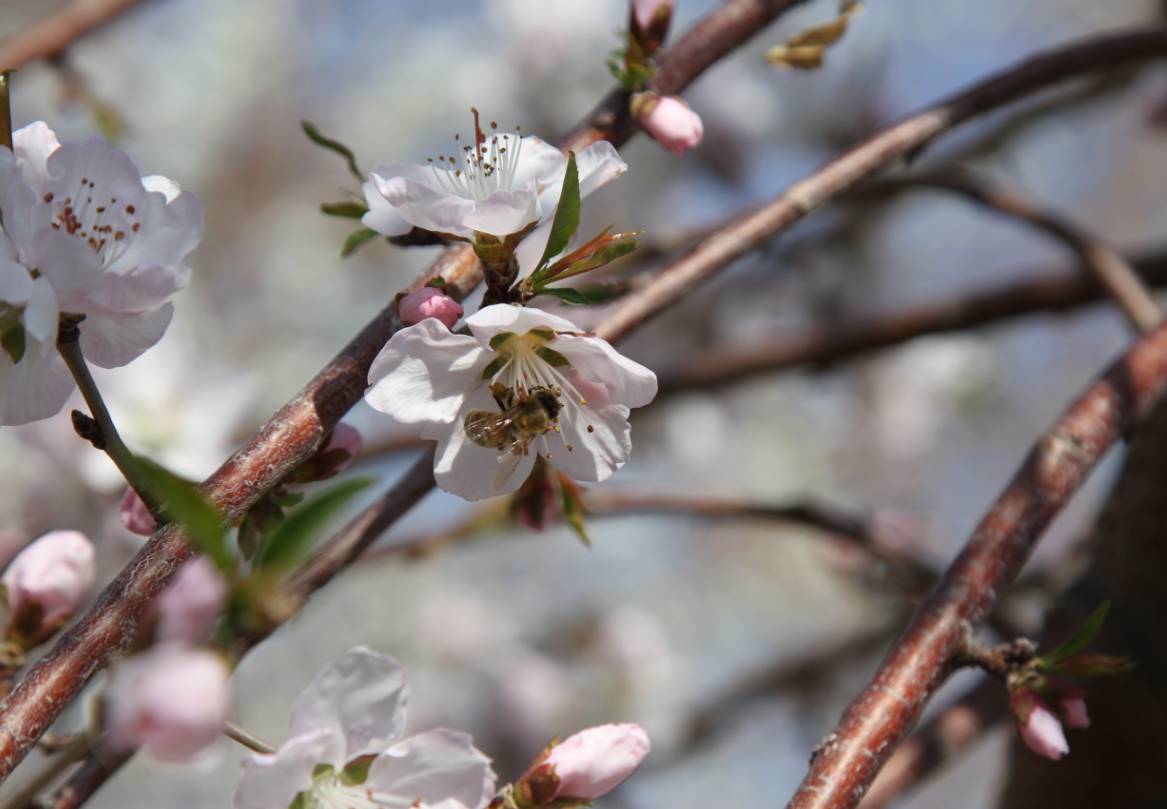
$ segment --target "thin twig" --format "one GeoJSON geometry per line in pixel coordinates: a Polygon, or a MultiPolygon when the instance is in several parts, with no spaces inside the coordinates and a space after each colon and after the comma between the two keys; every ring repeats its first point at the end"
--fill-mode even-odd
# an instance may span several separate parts
{"type": "Polygon", "coordinates": [[[122,440],[82,354],[77,322],[63,317],[58,332],[57,348],[84,399],[99,430],[99,435],[90,437],[98,448],[104,451],[128,483],[140,497],[157,521],[163,516],[156,500],[145,485],[133,456],[122,440]]]}
{"type": "Polygon", "coordinates": [[[262,754],[271,754],[275,752],[275,747],[237,725],[233,723],[225,723],[223,731],[224,735],[243,746],[254,752],[262,754]]]}
{"type": "Polygon", "coordinates": [[[0,145],[11,151],[13,150],[13,135],[10,100],[10,70],[0,68],[0,145]]]}
{"type": "MultiPolygon", "coordinates": [[[[139,620],[191,550],[181,530],[166,526],[156,534],[105,589],[90,609],[27,674],[0,706],[0,780],[5,779],[47,728],[100,668],[133,637],[139,620]]],[[[319,449],[320,442],[364,392],[368,369],[375,355],[400,325],[392,301],[282,409],[202,485],[204,493],[228,520],[237,518],[319,449]]],[[[664,95],[679,93],[710,66],[733,51],[800,0],[731,0],[702,19],[659,58],[653,89],[664,95]]],[[[627,93],[615,89],[559,145],[564,149],[578,150],[604,138],[619,146],[636,132],[627,112],[627,93]]],[[[482,270],[471,247],[447,249],[408,289],[419,289],[438,276],[446,281],[445,293],[461,300],[482,281],[482,270]]],[[[90,781],[93,790],[101,784],[90,781]]]]}
{"type": "Polygon", "coordinates": [[[985,516],[962,551],[891,651],[868,687],[851,704],[789,804],[793,809],[842,809],[856,806],[878,771],[918,719],[930,697],[947,678],[963,645],[966,627],[978,625],[1014,579],[1043,532],[1112,444],[1123,438],[1161,396],[1167,384],[1167,329],[1167,325],[1138,340],[1105,374],[1090,386],[1038,442],[1019,471],[985,516]]]}
{"type": "MultiPolygon", "coordinates": [[[[711,350],[694,358],[684,367],[659,374],[660,384],[658,399],[689,390],[708,390],[763,374],[803,367],[820,370],[928,335],[965,331],[1034,314],[1066,312],[1107,300],[1104,291],[1089,277],[1049,278],[1047,273],[1034,271],[1031,280],[1005,283],[981,292],[963,293],[945,301],[925,304],[879,317],[871,322],[820,329],[786,338],[771,338],[760,345],[733,349],[711,350]]],[[[1167,250],[1157,250],[1129,258],[1129,262],[1147,283],[1154,287],[1167,286],[1167,250]]]]}
{"type": "Polygon", "coordinates": [[[18,69],[35,60],[50,57],[60,53],[79,38],[104,25],[142,1],[140,0],[77,0],[68,6],[0,45],[0,68],[18,69]]]}
{"type": "Polygon", "coordinates": [[[40,793],[58,780],[67,769],[87,756],[94,748],[94,740],[87,734],[81,734],[60,750],[49,756],[46,765],[18,790],[2,805],[2,809],[25,809],[40,793]]]}
{"type": "Polygon", "coordinates": [[[1115,300],[1138,330],[1144,332],[1152,331],[1162,320],[1161,309],[1138,275],[1119,253],[1099,238],[1055,212],[1042,209],[1016,191],[993,184],[967,171],[952,170],[941,173],[916,174],[885,180],[861,190],[861,194],[894,192],[921,188],[953,191],[993,211],[1026,223],[1062,242],[1076,254],[1084,267],[1115,300]]]}

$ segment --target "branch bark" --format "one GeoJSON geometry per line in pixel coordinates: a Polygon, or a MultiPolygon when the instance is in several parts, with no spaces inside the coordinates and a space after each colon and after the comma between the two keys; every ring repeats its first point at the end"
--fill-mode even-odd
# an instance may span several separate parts
{"type": "Polygon", "coordinates": [[[1124,436],[1159,399],[1167,385],[1167,325],[1138,340],[1127,353],[1081,395],[1037,443],[1014,478],[983,519],[964,548],[893,648],[869,685],[848,708],[788,806],[794,809],[842,809],[856,806],[885,761],[915,724],[931,696],[946,680],[963,645],[966,625],[978,625],[1016,576],[1041,535],[1110,446],[1124,436]]]}
{"type": "Polygon", "coordinates": [[[35,60],[55,56],[63,51],[76,40],[111,21],[122,13],[139,4],[143,0],[78,0],[68,6],[0,45],[0,69],[16,70],[35,60]]]}

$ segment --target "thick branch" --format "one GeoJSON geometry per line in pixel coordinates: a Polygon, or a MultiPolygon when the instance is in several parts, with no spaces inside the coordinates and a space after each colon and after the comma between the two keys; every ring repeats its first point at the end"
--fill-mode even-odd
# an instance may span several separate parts
{"type": "Polygon", "coordinates": [[[109,22],[122,13],[141,2],[141,0],[78,0],[18,35],[0,44],[0,68],[17,70],[33,60],[55,56],[60,53],[77,39],[109,22]]]}
{"type": "MultiPolygon", "coordinates": [[[[1107,300],[1105,292],[1091,278],[1081,277],[1043,278],[1003,284],[987,291],[961,294],[948,301],[926,304],[874,319],[868,323],[819,330],[749,348],[714,350],[698,356],[686,367],[660,374],[660,397],[688,390],[707,390],[754,376],[804,366],[821,369],[923,336],[961,331],[1040,313],[1062,313],[1107,300]]],[[[1167,249],[1131,257],[1130,264],[1154,287],[1167,286],[1167,249]]]]}
{"type": "Polygon", "coordinates": [[[1160,397],[1167,383],[1167,325],[1146,336],[1081,395],[1036,445],[1019,471],[979,525],[966,545],[884,662],[871,683],[849,707],[828,743],[820,752],[789,806],[798,809],[839,809],[856,806],[884,762],[916,722],[928,700],[947,677],[964,642],[966,625],[978,625],[1017,575],[1047,525],[1057,515],[1107,449],[1126,434],[1160,397]]]}
{"type": "MultiPolygon", "coordinates": [[[[86,615],[30,671],[0,706],[0,779],[6,778],[44,731],[98,670],[135,635],[139,619],[191,550],[180,531],[165,528],[155,535],[106,589],[86,615]]],[[[204,492],[230,520],[238,517],[314,453],[325,435],[362,396],[371,360],[399,326],[393,302],[389,304],[310,382],[204,484],[204,492]]],[[[654,85],[660,93],[676,93],[786,10],[798,0],[732,0],[703,19],[661,57],[654,85]]],[[[619,146],[633,133],[626,120],[624,94],[615,92],[560,144],[563,148],[577,150],[604,137],[619,146]]],[[[461,299],[482,280],[482,269],[469,246],[446,250],[409,289],[420,288],[439,274],[447,282],[446,293],[461,299]]]]}

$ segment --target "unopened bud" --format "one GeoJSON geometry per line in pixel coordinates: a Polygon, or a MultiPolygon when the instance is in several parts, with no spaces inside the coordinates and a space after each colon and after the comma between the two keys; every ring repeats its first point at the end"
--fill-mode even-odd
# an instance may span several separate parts
{"type": "Polygon", "coordinates": [[[129,750],[141,746],[157,759],[165,761],[185,761],[213,743],[218,737],[228,717],[230,704],[229,669],[219,656],[209,651],[166,645],[130,659],[116,669],[107,695],[108,721],[111,743],[116,749],[129,750]]]}
{"type": "Polygon", "coordinates": [[[463,313],[463,306],[436,287],[425,287],[404,295],[398,305],[398,313],[403,323],[408,326],[418,323],[427,318],[436,318],[451,330],[463,313]]]}
{"type": "Polygon", "coordinates": [[[1085,701],[1082,697],[1068,697],[1059,699],[1058,705],[1065,727],[1072,729],[1083,729],[1090,727],[1090,722],[1085,701]]]}
{"type": "Polygon", "coordinates": [[[552,771],[558,783],[550,799],[594,800],[610,792],[628,778],[640,765],[650,750],[649,738],[643,728],[635,724],[610,724],[590,728],[575,734],[552,748],[541,763],[552,771]]]}
{"type": "Polygon", "coordinates": [[[158,637],[163,640],[171,640],[193,644],[201,643],[208,638],[212,627],[222,610],[227,594],[226,582],[215,566],[208,558],[201,556],[184,563],[172,582],[160,595],[157,602],[159,616],[158,637]]]}
{"type": "Polygon", "coordinates": [[[94,545],[82,534],[75,531],[54,531],[44,535],[22,550],[13,560],[5,572],[2,579],[6,592],[9,615],[5,634],[7,638],[30,648],[48,638],[75,613],[96,578],[94,545]]]}
{"type": "Polygon", "coordinates": [[[1054,760],[1059,760],[1069,752],[1069,746],[1061,723],[1050,707],[1036,692],[1029,688],[1021,688],[1010,694],[1010,704],[1022,741],[1034,752],[1044,757],[1054,760]]]}
{"type": "Polygon", "coordinates": [[[631,110],[645,132],[675,154],[679,155],[699,144],[703,136],[703,125],[699,116],[678,96],[668,96],[662,97],[653,93],[639,93],[632,98],[631,110]]]}
{"type": "Polygon", "coordinates": [[[363,441],[361,434],[356,428],[344,423],[338,423],[323,446],[298,472],[297,481],[302,483],[321,481],[335,476],[348,467],[362,451],[363,441]]]}
{"type": "Polygon", "coordinates": [[[668,32],[675,5],[675,0],[630,0],[630,15],[633,34],[647,55],[658,50],[668,32]]]}
{"type": "Polygon", "coordinates": [[[119,505],[119,516],[124,527],[132,533],[144,536],[150,536],[156,531],[156,523],[148,508],[133,488],[127,488],[119,505]]]}

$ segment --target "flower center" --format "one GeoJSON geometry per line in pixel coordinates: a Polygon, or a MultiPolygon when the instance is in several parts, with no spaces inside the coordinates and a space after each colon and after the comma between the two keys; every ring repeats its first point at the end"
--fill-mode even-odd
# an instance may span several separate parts
{"type": "Polygon", "coordinates": [[[336,771],[330,768],[316,777],[311,789],[307,794],[306,809],[404,809],[416,805],[414,801],[404,797],[375,792],[361,785],[345,783],[336,771]]]}
{"type": "MultiPolygon", "coordinates": [[[[472,107],[475,134],[474,145],[461,145],[461,168],[455,156],[442,156],[427,159],[439,185],[448,192],[480,202],[497,192],[512,188],[522,149],[522,139],[519,134],[497,133],[497,122],[492,121],[488,124],[492,131],[490,135],[485,134],[479,123],[479,111],[472,107]]],[[[453,139],[460,143],[460,135],[456,134],[453,139]]]]}
{"type": "Polygon", "coordinates": [[[82,240],[100,256],[103,266],[108,266],[123,254],[141,226],[140,216],[134,204],[119,204],[117,197],[104,195],[93,180],[82,177],[74,194],[60,199],[51,191],[44,194],[41,201],[50,208],[50,221],[53,228],[82,240]]]}

